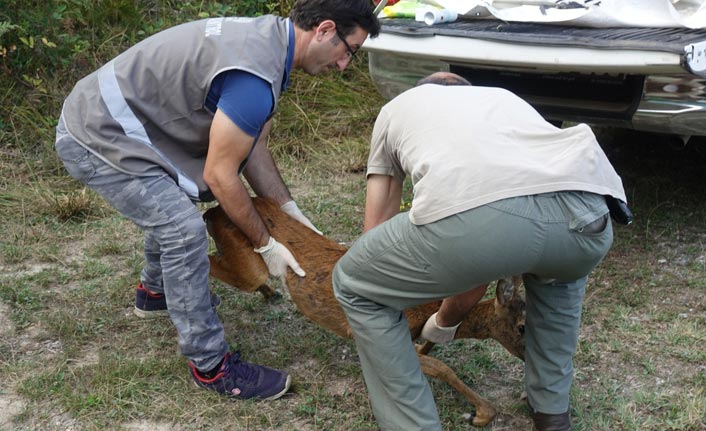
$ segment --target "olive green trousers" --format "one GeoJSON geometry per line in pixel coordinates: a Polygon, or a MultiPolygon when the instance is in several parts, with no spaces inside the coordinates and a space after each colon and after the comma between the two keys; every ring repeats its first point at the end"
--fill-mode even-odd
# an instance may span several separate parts
{"type": "Polygon", "coordinates": [[[333,276],[334,292],[345,312],[354,334],[361,365],[374,415],[382,430],[427,431],[441,430],[440,420],[429,385],[421,370],[402,309],[448,297],[508,275],[523,274],[526,291],[525,380],[529,401],[536,411],[552,414],[564,413],[568,410],[569,392],[573,378],[573,358],[577,345],[582,306],[587,276],[606,254],[612,244],[613,234],[604,197],[584,192],[557,192],[506,199],[463,212],[426,225],[413,225],[405,213],[397,215],[363,235],[337,264],[333,276]]]}

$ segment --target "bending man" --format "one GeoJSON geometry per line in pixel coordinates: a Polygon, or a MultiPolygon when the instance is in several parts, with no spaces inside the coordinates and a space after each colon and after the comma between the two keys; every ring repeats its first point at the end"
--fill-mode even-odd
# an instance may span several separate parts
{"type": "Polygon", "coordinates": [[[354,334],[373,411],[382,430],[441,431],[438,413],[427,381],[421,370],[402,309],[448,297],[439,314],[428,321],[423,334],[438,341],[450,340],[463,314],[481,298],[488,283],[507,275],[523,274],[526,291],[526,387],[537,430],[569,430],[568,404],[584,289],[588,275],[611,248],[613,233],[604,194],[626,200],[621,181],[586,124],[560,130],[544,120],[530,105],[508,91],[499,88],[473,87],[459,75],[439,72],[421,81],[420,85],[399,95],[382,108],[375,124],[368,163],[364,234],[337,264],[333,275],[334,291],[345,312],[354,334]],[[410,212],[399,214],[403,180],[408,176],[412,179],[414,195],[410,212]]]}
{"type": "Polygon", "coordinates": [[[238,353],[230,353],[222,325],[212,306],[219,301],[209,293],[208,280],[209,268],[206,227],[194,202],[217,199],[231,220],[247,235],[265,261],[272,276],[283,276],[289,267],[300,276],[306,275],[287,248],[271,237],[254,207],[240,174],[244,174],[255,193],[274,199],[294,218],[316,230],[295,204],[265,144],[280,94],[287,88],[291,69],[300,69],[312,75],[336,69],[344,70],[368,35],[375,37],[380,28],[368,0],[297,0],[289,19],[270,15],[254,18],[212,18],[179,25],[146,38],[77,83],[65,102],[57,130],[56,150],[70,174],[104,197],[109,204],[144,230],[145,264],[136,293],[135,313],[142,317],[168,314],[176,328],[180,352],[188,359],[192,377],[198,386],[240,398],[276,399],[287,391],[291,380],[287,373],[243,361],[238,353]]]}

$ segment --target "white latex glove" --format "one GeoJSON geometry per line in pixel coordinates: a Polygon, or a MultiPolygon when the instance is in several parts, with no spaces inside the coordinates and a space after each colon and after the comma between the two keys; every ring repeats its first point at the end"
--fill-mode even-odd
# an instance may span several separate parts
{"type": "Polygon", "coordinates": [[[429,318],[422,329],[421,336],[427,340],[437,344],[444,344],[453,340],[460,323],[451,327],[441,327],[437,325],[436,317],[438,313],[434,313],[429,318]]]}
{"type": "Polygon", "coordinates": [[[322,232],[315,227],[311,222],[301,211],[294,200],[290,200],[281,206],[281,209],[291,216],[293,218],[318,234],[322,236],[322,232]]]}
{"type": "Polygon", "coordinates": [[[268,244],[260,248],[255,248],[254,251],[260,254],[265,262],[270,274],[275,277],[284,277],[287,271],[287,267],[291,268],[295,273],[301,277],[305,277],[305,272],[299,265],[290,251],[283,245],[278,242],[271,236],[269,237],[268,244]]]}

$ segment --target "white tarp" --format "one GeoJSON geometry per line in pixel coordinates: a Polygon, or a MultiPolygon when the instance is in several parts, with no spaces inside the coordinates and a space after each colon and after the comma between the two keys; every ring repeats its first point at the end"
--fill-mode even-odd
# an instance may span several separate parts
{"type": "Polygon", "coordinates": [[[424,2],[451,9],[466,17],[494,17],[505,21],[551,23],[589,27],[663,27],[706,28],[706,0],[424,0],[424,2]]]}

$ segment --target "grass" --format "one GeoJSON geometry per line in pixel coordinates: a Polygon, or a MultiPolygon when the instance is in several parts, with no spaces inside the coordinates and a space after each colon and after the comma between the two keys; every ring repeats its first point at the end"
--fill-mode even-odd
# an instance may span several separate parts
{"type": "MultiPolygon", "coordinates": [[[[17,8],[0,8],[0,44],[11,53],[0,58],[0,214],[3,224],[0,246],[0,430],[129,429],[346,430],[374,426],[353,342],[337,338],[305,319],[285,296],[269,304],[258,295],[246,295],[212,279],[212,288],[224,300],[219,312],[228,340],[250,360],[289,370],[295,381],[292,393],[274,403],[232,402],[192,387],[184,360],[176,351],[176,334],[169,321],[140,321],[131,314],[134,286],[142,266],[142,238],[138,229],[66,175],[53,149],[53,131],[63,98],[75,80],[138,39],[179,21],[246,10],[286,10],[288,3],[144,2],[113,0],[106,2],[29,2],[17,8]],[[33,48],[21,40],[33,36],[33,48]]],[[[706,233],[706,207],[703,203],[706,152],[703,139],[685,147],[655,136],[600,130],[601,141],[624,181],[636,220],[632,227],[617,227],[614,247],[589,280],[572,397],[573,430],[706,430],[706,233]]],[[[296,72],[279,108],[270,144],[286,180],[302,209],[325,234],[341,242],[353,242],[362,228],[367,143],[377,111],[382,105],[362,61],[344,73],[313,79],[296,72]]],[[[488,430],[525,430],[531,426],[522,399],[522,365],[495,343],[467,341],[435,349],[435,353],[501,412],[488,430]]],[[[473,408],[445,383],[431,382],[446,430],[474,429],[462,416],[473,408]]]]}

